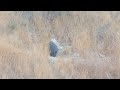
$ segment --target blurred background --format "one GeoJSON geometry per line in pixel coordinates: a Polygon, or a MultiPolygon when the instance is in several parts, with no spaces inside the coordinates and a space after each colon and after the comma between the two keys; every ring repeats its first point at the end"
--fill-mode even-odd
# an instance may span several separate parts
{"type": "Polygon", "coordinates": [[[49,78],[58,79],[76,79],[81,78],[85,79],[94,78],[104,78],[109,79],[116,78],[120,78],[120,12],[116,11],[0,11],[0,78],[40,78],[47,79],[45,78],[51,79],[49,78]],[[49,50],[48,45],[53,35],[57,41],[62,45],[64,50],[58,53],[57,57],[53,58],[49,57],[49,50]]]}

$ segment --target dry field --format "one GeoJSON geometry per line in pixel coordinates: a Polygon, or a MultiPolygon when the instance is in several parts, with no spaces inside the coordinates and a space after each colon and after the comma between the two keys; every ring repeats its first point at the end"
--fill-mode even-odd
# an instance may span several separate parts
{"type": "Polygon", "coordinates": [[[120,12],[114,11],[76,11],[69,11],[71,12],[65,11],[26,11],[0,11],[0,78],[3,79],[5,78],[10,79],[67,79],[115,79],[120,78],[120,12]],[[53,58],[49,56],[49,52],[48,45],[53,34],[56,38],[65,49],[59,53],[57,57],[53,58]]]}

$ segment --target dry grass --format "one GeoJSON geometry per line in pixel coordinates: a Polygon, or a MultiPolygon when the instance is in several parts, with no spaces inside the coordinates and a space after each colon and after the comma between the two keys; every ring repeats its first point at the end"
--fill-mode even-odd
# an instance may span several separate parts
{"type": "Polygon", "coordinates": [[[16,47],[15,47],[11,44],[7,42],[6,41],[1,39],[0,46],[0,68],[1,66],[0,71],[1,71],[0,74],[0,78],[46,78],[44,79],[49,78],[53,78],[52,71],[52,70],[48,62],[48,51],[47,47],[41,44],[36,44],[31,50],[27,51],[27,50],[23,48],[24,49],[16,47]]]}
{"type": "Polygon", "coordinates": [[[109,78],[107,79],[116,78],[120,78],[120,50],[120,36],[119,17],[120,17],[118,12],[82,12],[77,12],[52,12],[49,16],[49,18],[46,17],[47,12],[31,12],[33,13],[28,12],[28,14],[32,14],[32,18],[30,20],[28,15],[25,19],[26,12],[0,12],[0,29],[1,27],[0,34],[0,78],[56,78],[62,78],[67,79],[72,78],[76,79],[81,78],[85,79],[90,78],[109,78]],[[49,63],[49,56],[48,45],[50,38],[54,34],[60,43],[65,46],[70,46],[70,48],[65,48],[64,52],[60,54],[57,59],[58,61],[53,64],[49,63]],[[75,53],[79,54],[79,57],[74,57],[71,55],[75,53]],[[50,17],[51,15],[51,19],[49,19],[50,17]]]}

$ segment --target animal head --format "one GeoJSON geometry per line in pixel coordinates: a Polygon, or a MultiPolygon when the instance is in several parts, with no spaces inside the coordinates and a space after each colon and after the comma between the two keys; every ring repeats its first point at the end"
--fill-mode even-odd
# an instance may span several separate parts
{"type": "Polygon", "coordinates": [[[55,46],[57,46],[59,50],[63,49],[62,45],[61,47],[58,41],[54,38],[52,38],[51,41],[52,42],[55,44],[57,45],[55,46]]]}

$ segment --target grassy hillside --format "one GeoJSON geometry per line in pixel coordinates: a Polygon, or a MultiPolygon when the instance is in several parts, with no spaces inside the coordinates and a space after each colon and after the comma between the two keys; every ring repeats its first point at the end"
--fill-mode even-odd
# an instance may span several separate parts
{"type": "Polygon", "coordinates": [[[0,11],[0,78],[55,78],[53,79],[62,78],[66,79],[77,78],[120,78],[120,25],[119,27],[120,21],[120,12],[98,11],[68,11],[39,11],[41,12],[35,11],[0,11]],[[53,61],[57,61],[55,63],[51,63],[49,56],[48,44],[50,40],[53,34],[63,47],[65,47],[63,51],[55,58],[52,58],[53,61]]]}

